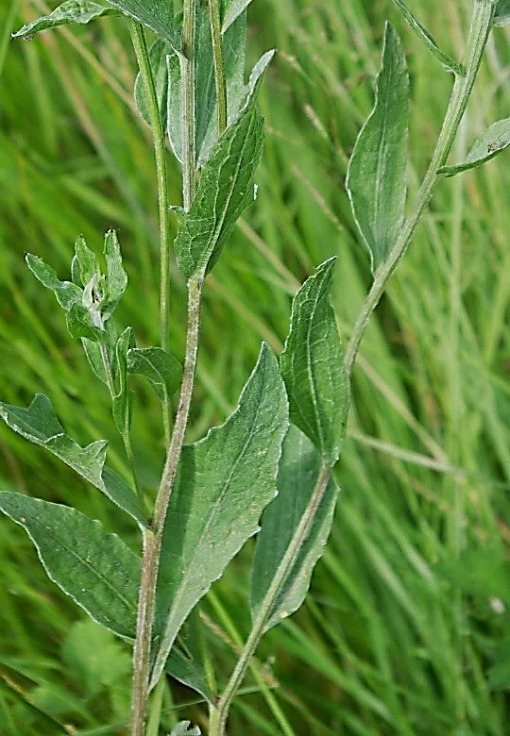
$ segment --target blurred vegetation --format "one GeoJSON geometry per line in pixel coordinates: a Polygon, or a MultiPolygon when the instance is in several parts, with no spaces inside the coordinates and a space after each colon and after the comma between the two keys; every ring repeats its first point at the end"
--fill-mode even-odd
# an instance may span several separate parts
{"type": "MultiPolygon", "coordinates": [[[[246,682],[232,714],[231,734],[304,736],[503,736],[508,733],[510,669],[510,514],[509,369],[510,225],[508,152],[480,169],[440,184],[428,212],[369,329],[355,371],[349,436],[338,472],[342,490],[330,544],[315,573],[310,596],[299,613],[269,633],[258,651],[266,678],[246,682]]],[[[82,444],[100,438],[110,439],[109,463],[125,473],[122,447],[112,428],[107,392],[91,375],[78,343],[70,340],[52,295],[37,284],[24,264],[24,251],[40,254],[67,278],[75,238],[80,232],[98,253],[107,228],[117,227],[131,284],[116,314],[119,324],[132,324],[140,346],[158,342],[158,264],[156,186],[149,130],[136,113],[131,96],[136,64],[122,20],[100,20],[88,27],[42,34],[30,42],[10,42],[9,33],[48,9],[41,0],[2,0],[0,53],[0,399],[25,406],[37,391],[49,395],[67,432],[82,444]]],[[[297,286],[323,259],[338,255],[334,304],[346,340],[370,281],[368,256],[355,232],[343,183],[355,136],[371,108],[385,18],[399,30],[408,55],[412,95],[410,198],[415,193],[440,127],[452,79],[419,44],[390,0],[255,0],[249,16],[252,61],[269,47],[279,49],[260,96],[267,127],[266,153],[258,175],[259,197],[237,230],[206,287],[198,379],[189,440],[196,439],[233,409],[263,339],[278,351],[286,335],[291,297],[297,286]]],[[[27,536],[3,517],[0,521],[0,735],[7,736],[125,734],[130,683],[128,649],[94,625],[48,581],[27,536]]],[[[136,544],[136,533],[109,503],[50,457],[0,426],[0,486],[79,507],[136,544]]],[[[204,635],[221,682],[233,667],[235,642],[247,632],[248,545],[201,607],[204,635]]],[[[458,157],[484,128],[510,109],[510,50],[508,29],[494,31],[454,155],[458,157]]],[[[134,418],[134,444],[145,488],[155,489],[165,451],[157,402],[140,382],[134,418]]],[[[460,57],[471,1],[408,3],[449,54],[460,57]]],[[[194,693],[174,686],[161,693],[167,731],[181,717],[202,718],[194,693]]],[[[172,266],[172,350],[181,357],[183,349],[183,281],[172,266]]],[[[180,179],[169,153],[171,202],[180,202],[180,179]]]]}

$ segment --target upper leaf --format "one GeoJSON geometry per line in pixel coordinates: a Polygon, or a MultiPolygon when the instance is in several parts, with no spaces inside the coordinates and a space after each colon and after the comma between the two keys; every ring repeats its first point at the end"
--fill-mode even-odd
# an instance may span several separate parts
{"type": "Polygon", "coordinates": [[[238,408],[221,427],[212,429],[204,439],[183,449],[178,474],[171,498],[165,526],[158,584],[158,608],[156,632],[162,631],[152,677],[152,685],[158,681],[173,643],[182,624],[194,606],[220,576],[227,564],[249,538],[258,531],[258,522],[262,511],[276,493],[276,477],[282,441],[288,427],[286,394],[276,359],[268,347],[264,344],[256,367],[243,391],[238,408]]]}
{"type": "Polygon", "coordinates": [[[334,313],[329,301],[332,274],[335,259],[330,259],[318,268],[316,274],[308,279],[296,294],[293,303],[290,331],[281,358],[281,369],[288,393],[291,419],[314,443],[326,464],[333,465],[339,457],[344,437],[349,404],[349,384],[345,368],[343,353],[334,313]]]}
{"type": "Polygon", "coordinates": [[[59,304],[63,309],[68,310],[76,303],[81,303],[82,299],[82,289],[72,282],[59,280],[54,269],[48,265],[39,257],[28,253],[25,258],[29,268],[39,281],[46,287],[53,291],[59,304]]]}
{"type": "Polygon", "coordinates": [[[12,38],[30,38],[35,34],[40,31],[54,28],[61,25],[76,24],[86,24],[102,16],[109,15],[121,15],[119,11],[113,8],[107,8],[89,0],[68,0],[59,6],[51,13],[29,23],[12,35],[12,38]]]}
{"type": "Polygon", "coordinates": [[[248,102],[237,119],[219,139],[203,169],[197,192],[189,212],[185,212],[182,208],[174,208],[178,223],[178,234],[175,241],[176,258],[180,269],[187,278],[203,278],[218,259],[224,244],[243,210],[255,200],[254,175],[261,156],[263,143],[263,120],[256,107],[256,91],[264,68],[272,57],[272,53],[266,55],[256,67],[250,79],[248,102]]]}
{"type": "Polygon", "coordinates": [[[50,451],[95,487],[101,491],[142,526],[146,527],[147,523],[144,512],[135,494],[123,479],[104,465],[106,456],[107,441],[102,440],[96,441],[85,447],[81,447],[65,433],[47,397],[38,393],[27,409],[16,407],[0,401],[0,416],[10,428],[31,442],[50,451]]]}
{"type": "Polygon", "coordinates": [[[224,34],[234,22],[246,9],[252,0],[226,0],[224,4],[224,13],[222,21],[222,33],[224,34]]]}
{"type": "Polygon", "coordinates": [[[151,347],[149,348],[131,348],[128,353],[128,371],[145,377],[149,382],[159,398],[163,402],[168,403],[172,395],[179,387],[182,374],[182,367],[176,359],[159,347],[151,347]]]}
{"type": "Polygon", "coordinates": [[[476,141],[463,162],[450,166],[443,166],[437,172],[446,176],[452,176],[472,168],[477,167],[489,160],[493,158],[510,145],[510,118],[506,118],[492,124],[476,141]]]}
{"type": "Polygon", "coordinates": [[[494,21],[495,25],[500,26],[507,26],[510,22],[510,0],[497,0],[496,5],[494,16],[494,21]]]}
{"type": "MultiPolygon", "coordinates": [[[[165,39],[158,38],[154,43],[149,50],[149,61],[155,86],[156,95],[161,122],[164,130],[167,126],[168,85],[167,56],[173,53],[172,46],[165,39]]],[[[151,126],[151,118],[149,110],[149,100],[147,91],[144,80],[139,71],[135,81],[134,92],[134,98],[139,111],[147,124],[151,126]]]]}
{"type": "MultiPolygon", "coordinates": [[[[256,619],[272,584],[281,571],[285,554],[309,506],[321,469],[321,457],[315,447],[299,429],[291,425],[284,441],[277,482],[278,494],[264,512],[261,530],[257,536],[256,547],[252,570],[251,589],[251,601],[252,619],[256,619]]],[[[286,575],[275,602],[267,618],[265,630],[269,629],[294,612],[300,607],[307,593],[314,566],[321,556],[331,529],[338,488],[331,478],[316,510],[308,532],[297,557],[286,575]]]]}
{"type": "Polygon", "coordinates": [[[375,106],[357,138],[349,165],[346,184],[356,222],[370,253],[373,272],[385,260],[396,240],[403,222],[406,197],[406,173],[408,118],[408,76],[405,58],[398,35],[391,25],[387,22],[384,45],[382,67],[377,79],[375,106]]]}
{"type": "Polygon", "coordinates": [[[141,561],[116,534],[107,533],[101,523],[91,519],[75,509],[16,493],[0,491],[0,509],[19,525],[23,526],[36,546],[37,551],[49,577],[96,621],[120,636],[133,638],[136,630],[136,615],[139,581],[141,573],[141,561]]]}
{"type": "Polygon", "coordinates": [[[175,32],[174,23],[174,13],[173,0],[105,0],[111,5],[120,10],[125,14],[135,19],[169,41],[173,42],[175,32]]]}

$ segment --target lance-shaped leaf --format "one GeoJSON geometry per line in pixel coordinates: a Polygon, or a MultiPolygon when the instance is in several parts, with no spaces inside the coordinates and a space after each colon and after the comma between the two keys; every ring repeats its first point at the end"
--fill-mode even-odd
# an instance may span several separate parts
{"type": "Polygon", "coordinates": [[[11,36],[13,38],[30,38],[35,34],[41,31],[54,28],[62,25],[77,24],[86,24],[100,17],[108,15],[121,15],[120,11],[113,8],[108,8],[91,1],[92,0],[68,0],[59,6],[51,13],[31,22],[23,27],[11,36]]]}
{"type": "Polygon", "coordinates": [[[346,184],[355,220],[370,253],[373,272],[386,259],[399,234],[403,221],[406,197],[406,174],[408,119],[408,76],[405,58],[398,35],[391,25],[387,22],[384,45],[382,67],[377,79],[375,106],[357,138],[349,164],[346,184]]]}
{"type": "Polygon", "coordinates": [[[447,70],[457,74],[461,74],[462,67],[438,47],[437,43],[427,30],[421,25],[407,6],[402,0],[392,0],[398,6],[407,22],[418,37],[423,42],[426,47],[438,60],[447,70]]]}
{"type": "Polygon", "coordinates": [[[128,372],[141,375],[148,380],[160,400],[165,403],[169,402],[171,397],[179,387],[182,374],[182,366],[174,357],[159,347],[151,347],[149,348],[133,348],[128,351],[128,372]]]}
{"type": "Polygon", "coordinates": [[[293,304],[290,330],[281,359],[281,368],[289,398],[290,418],[314,443],[326,464],[333,465],[338,459],[344,439],[349,402],[349,385],[344,363],[343,352],[334,313],[329,301],[329,295],[335,258],[327,261],[318,268],[316,274],[308,279],[295,296],[293,304]]]}
{"type": "Polygon", "coordinates": [[[510,22],[510,0],[497,0],[495,10],[494,17],[494,21],[495,25],[500,26],[507,26],[510,22]]]}
{"type": "Polygon", "coordinates": [[[277,482],[278,495],[264,512],[261,530],[257,536],[251,583],[251,607],[253,622],[262,614],[266,621],[264,631],[269,629],[294,612],[300,607],[307,593],[314,566],[321,556],[331,529],[338,489],[334,480],[330,479],[315,509],[313,497],[321,471],[321,458],[319,452],[305,435],[292,424],[284,441],[277,482]],[[308,517],[308,528],[302,530],[303,541],[298,555],[286,569],[285,564],[285,555],[305,517],[308,517]],[[271,588],[277,578],[282,581],[275,591],[271,588]]]}
{"type": "Polygon", "coordinates": [[[82,299],[82,289],[72,282],[59,280],[54,269],[37,256],[28,253],[25,257],[28,267],[40,282],[46,287],[53,291],[59,304],[63,309],[68,310],[76,303],[81,303],[82,299]]]}
{"type": "Polygon", "coordinates": [[[282,442],[288,426],[285,389],[275,357],[267,346],[263,345],[258,363],[243,391],[238,408],[221,427],[212,429],[203,440],[184,448],[166,519],[157,594],[158,598],[156,633],[161,633],[152,678],[152,686],[158,681],[179,630],[189,613],[249,537],[257,532],[260,514],[276,493],[276,477],[282,442]]]}
{"type": "Polygon", "coordinates": [[[0,491],[0,510],[25,529],[35,545],[42,563],[49,577],[96,621],[122,637],[133,638],[136,627],[136,613],[141,564],[140,558],[131,551],[118,536],[107,532],[99,522],[91,519],[75,509],[16,493],[0,491]]]}
{"type": "Polygon", "coordinates": [[[180,682],[197,692],[210,702],[214,703],[216,693],[212,692],[207,682],[203,658],[201,622],[196,607],[188,617],[180,632],[167,660],[165,667],[165,671],[180,682]]]}
{"type": "Polygon", "coordinates": [[[137,497],[124,480],[113,471],[105,466],[106,450],[107,442],[103,440],[96,441],[85,447],[81,447],[65,433],[47,397],[38,393],[28,408],[24,409],[0,402],[0,416],[9,427],[29,441],[50,451],[86,480],[101,491],[142,526],[147,526],[145,515],[137,497]]]}
{"type": "Polygon", "coordinates": [[[175,33],[174,22],[174,13],[173,0],[105,0],[112,6],[138,21],[159,35],[173,43],[175,33]]]}
{"type": "MultiPolygon", "coordinates": [[[[217,260],[225,243],[242,211],[255,200],[254,175],[261,156],[263,143],[263,120],[256,107],[256,92],[261,76],[261,63],[254,70],[250,82],[250,96],[248,102],[238,118],[221,137],[212,151],[210,159],[204,167],[196,196],[188,213],[181,208],[174,208],[178,223],[178,234],[174,244],[179,268],[186,277],[203,278],[217,260]]],[[[265,68],[272,55],[263,58],[265,68]]]]}
{"type": "MultiPolygon", "coordinates": [[[[154,43],[149,50],[149,61],[154,82],[157,101],[163,130],[165,130],[167,126],[168,84],[167,56],[174,53],[171,45],[163,39],[158,38],[154,43]]],[[[134,98],[138,109],[147,124],[151,126],[151,117],[149,109],[149,99],[144,80],[140,72],[135,79],[134,94],[134,98]]]]}
{"type": "Polygon", "coordinates": [[[111,229],[105,234],[104,245],[104,254],[106,262],[106,272],[105,297],[100,306],[102,316],[105,321],[111,316],[125,291],[128,283],[127,274],[123,266],[121,253],[117,235],[115,230],[111,229]]]}
{"type": "Polygon", "coordinates": [[[131,416],[130,396],[127,381],[127,357],[129,349],[134,346],[134,338],[132,328],[127,327],[117,341],[115,355],[114,375],[116,386],[116,392],[112,397],[112,412],[114,421],[119,432],[124,438],[129,433],[131,416]]]}
{"type": "Polygon", "coordinates": [[[222,32],[224,35],[230,27],[243,13],[251,2],[253,0],[225,0],[222,23],[222,32]]]}
{"type": "Polygon", "coordinates": [[[493,158],[510,145],[510,118],[506,118],[492,124],[476,141],[463,162],[450,166],[444,166],[439,169],[438,173],[447,176],[452,176],[462,172],[479,166],[493,158]]]}

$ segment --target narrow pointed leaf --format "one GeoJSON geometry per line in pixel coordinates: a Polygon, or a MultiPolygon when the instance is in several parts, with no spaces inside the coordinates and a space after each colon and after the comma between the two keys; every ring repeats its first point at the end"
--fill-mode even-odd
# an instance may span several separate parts
{"type": "Polygon", "coordinates": [[[115,231],[112,229],[105,234],[104,247],[104,252],[106,263],[106,287],[105,299],[101,306],[101,313],[104,320],[108,319],[112,314],[120,299],[126,290],[128,281],[126,272],[123,266],[119,242],[115,231]]]}
{"type": "Polygon", "coordinates": [[[26,254],[26,262],[29,268],[39,281],[46,287],[53,291],[60,306],[67,311],[73,304],[77,303],[81,304],[82,298],[83,290],[75,284],[71,282],[59,280],[54,269],[48,265],[40,258],[31,254],[26,254]]]}
{"type": "Polygon", "coordinates": [[[396,240],[403,222],[406,196],[406,175],[408,120],[408,76],[405,58],[398,35],[391,25],[387,22],[384,45],[382,67],[377,79],[375,106],[357,138],[349,165],[346,184],[355,220],[365,243],[369,249],[373,272],[385,260],[396,240]]]}
{"type": "MultiPolygon", "coordinates": [[[[75,253],[76,263],[79,268],[79,272],[80,282],[83,287],[87,286],[93,280],[99,280],[101,273],[98,259],[94,252],[89,249],[82,235],[76,239],[75,248],[75,253]]],[[[73,276],[73,282],[75,283],[73,276]]]]}
{"type": "Polygon", "coordinates": [[[510,0],[497,0],[496,5],[494,17],[494,21],[495,25],[500,26],[505,26],[510,24],[510,0]]]}
{"type": "MultiPolygon", "coordinates": [[[[250,81],[250,97],[239,117],[220,138],[203,170],[196,196],[188,213],[180,208],[174,208],[178,223],[178,233],[175,243],[176,256],[180,270],[188,278],[194,277],[203,278],[220,256],[222,249],[238,218],[245,208],[254,201],[254,175],[261,156],[263,143],[263,120],[256,107],[256,92],[261,76],[260,66],[256,66],[250,81]]],[[[272,55],[264,57],[266,66],[272,55]]]]}
{"type": "Polygon", "coordinates": [[[156,632],[161,634],[152,677],[152,686],[158,681],[178,632],[189,613],[215,580],[219,578],[228,563],[250,537],[258,531],[258,523],[262,511],[276,493],[276,477],[282,442],[288,426],[285,390],[276,359],[268,347],[264,345],[256,367],[243,391],[238,408],[222,426],[211,430],[204,440],[184,448],[176,482],[171,498],[164,533],[158,589],[158,605],[156,632]]]}
{"type": "Polygon", "coordinates": [[[281,359],[281,369],[288,393],[291,419],[314,443],[326,464],[333,465],[338,459],[344,439],[349,402],[349,386],[344,363],[343,352],[334,313],[329,301],[329,295],[335,259],[330,259],[318,268],[316,274],[308,279],[295,296],[293,304],[290,330],[281,359]]]}
{"type": "MultiPolygon", "coordinates": [[[[158,38],[151,47],[149,51],[149,60],[154,81],[157,101],[163,130],[165,130],[167,126],[168,84],[168,73],[166,57],[170,54],[174,53],[170,44],[163,39],[158,38]]],[[[135,81],[134,94],[134,98],[139,111],[147,124],[151,126],[151,118],[149,110],[149,102],[148,95],[142,75],[139,72],[135,81]]]]}
{"type": "Polygon", "coordinates": [[[128,327],[121,335],[117,341],[115,355],[115,372],[114,372],[117,389],[115,394],[112,398],[112,412],[114,421],[121,435],[125,436],[129,433],[130,423],[130,396],[127,384],[127,355],[129,350],[134,344],[134,338],[132,328],[128,327]]]}
{"type": "Polygon", "coordinates": [[[228,0],[225,3],[224,15],[222,25],[222,33],[224,34],[244,11],[245,11],[252,0],[228,0]]]}
{"type": "Polygon", "coordinates": [[[399,7],[404,17],[409,25],[426,47],[447,70],[457,74],[461,74],[462,67],[444,52],[440,49],[434,39],[430,34],[418,21],[407,6],[402,0],[393,0],[395,4],[399,7]]]}
{"type": "Polygon", "coordinates": [[[444,166],[439,169],[438,173],[447,176],[452,176],[462,172],[479,166],[493,158],[507,148],[510,144],[510,118],[506,118],[492,124],[476,141],[463,162],[450,166],[444,166]]]}
{"type": "Polygon", "coordinates": [[[133,348],[128,351],[128,371],[145,377],[149,382],[160,400],[167,403],[178,388],[180,384],[182,373],[182,366],[174,357],[158,347],[133,348]]]}
{"type": "Polygon", "coordinates": [[[180,682],[197,692],[213,704],[217,693],[211,691],[206,679],[202,642],[202,625],[196,607],[188,617],[180,632],[167,660],[165,667],[165,671],[180,682]]]}
{"type": "Polygon", "coordinates": [[[120,15],[119,11],[113,8],[107,8],[89,0],[68,0],[59,6],[50,14],[33,21],[23,27],[11,36],[13,38],[30,38],[35,34],[41,31],[54,28],[62,25],[77,24],[86,24],[100,17],[108,15],[120,15]]]}
{"type": "MultiPolygon", "coordinates": [[[[252,619],[256,620],[273,581],[278,574],[286,551],[310,503],[321,469],[321,455],[307,437],[296,427],[291,425],[284,441],[278,476],[278,495],[265,510],[262,522],[262,528],[258,535],[252,571],[251,590],[251,601],[252,619]]],[[[338,489],[331,478],[314,516],[309,532],[268,616],[265,630],[269,629],[297,610],[301,605],[308,590],[313,569],[322,555],[331,528],[338,489]]]]}
{"type": "Polygon", "coordinates": [[[107,442],[103,440],[96,441],[85,447],[81,447],[65,433],[47,397],[38,393],[27,409],[17,407],[0,402],[0,416],[10,428],[31,442],[48,450],[60,459],[86,480],[101,491],[142,526],[147,526],[145,515],[136,496],[123,479],[105,466],[106,450],[107,442]]]}
{"type": "Polygon", "coordinates": [[[35,545],[42,563],[49,577],[96,621],[120,636],[132,638],[135,632],[138,589],[141,570],[141,560],[124,543],[117,535],[108,533],[99,522],[91,519],[75,509],[16,493],[0,491],[0,510],[25,529],[35,545]]]}
{"type": "Polygon", "coordinates": [[[159,35],[173,43],[175,33],[173,0],[128,0],[105,0],[112,6],[138,21],[159,35]]]}

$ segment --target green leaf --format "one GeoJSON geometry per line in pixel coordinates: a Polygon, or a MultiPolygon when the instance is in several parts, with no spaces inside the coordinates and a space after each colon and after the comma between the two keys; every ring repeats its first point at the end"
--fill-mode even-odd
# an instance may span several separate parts
{"type": "Polygon", "coordinates": [[[53,291],[60,306],[67,311],[76,303],[81,304],[83,291],[76,285],[68,281],[60,281],[57,276],[53,268],[48,265],[39,257],[31,254],[26,254],[25,259],[29,268],[39,281],[46,287],[53,291]]]}
{"type": "Polygon", "coordinates": [[[132,328],[128,326],[118,339],[116,346],[115,357],[115,374],[116,392],[112,399],[112,412],[114,421],[121,435],[125,436],[129,433],[131,413],[130,408],[130,396],[127,384],[127,357],[129,349],[134,346],[134,338],[132,328]]]}
{"type": "Polygon", "coordinates": [[[186,277],[203,278],[216,262],[226,241],[242,211],[253,202],[255,196],[254,183],[255,171],[261,156],[263,144],[263,120],[256,107],[256,92],[262,72],[272,56],[272,52],[265,55],[252,74],[250,81],[250,97],[239,117],[220,138],[203,170],[196,196],[188,213],[181,208],[174,208],[178,223],[178,233],[175,242],[175,249],[179,268],[186,277]]]}
{"type": "Polygon", "coordinates": [[[178,474],[171,498],[165,526],[157,595],[157,615],[156,632],[161,634],[152,677],[153,686],[158,680],[179,630],[189,613],[215,580],[219,578],[227,564],[249,538],[258,531],[258,522],[262,511],[276,493],[276,477],[282,442],[288,426],[286,394],[275,356],[267,346],[263,345],[258,363],[243,391],[238,408],[221,427],[212,429],[204,439],[183,449],[178,474]]]}
{"type": "Polygon", "coordinates": [[[75,303],[69,309],[66,313],[66,322],[67,328],[71,336],[76,339],[85,338],[92,341],[99,341],[103,340],[104,332],[94,321],[90,311],[83,304],[75,303]]]}
{"type": "Polygon", "coordinates": [[[462,67],[444,52],[440,49],[434,39],[430,34],[418,21],[407,6],[402,0],[392,0],[398,6],[407,22],[418,37],[423,42],[426,47],[433,55],[447,70],[457,74],[462,73],[462,67]]]}
{"type": "Polygon", "coordinates": [[[201,629],[202,625],[196,607],[188,617],[180,632],[167,660],[165,667],[165,671],[177,680],[197,692],[212,704],[215,699],[216,693],[212,692],[207,683],[203,658],[203,653],[201,629]]]}
{"type": "MultiPolygon", "coordinates": [[[[299,429],[291,425],[284,441],[277,482],[279,494],[264,512],[261,530],[257,536],[251,583],[251,602],[252,618],[255,622],[273,580],[279,574],[285,553],[310,503],[321,469],[321,457],[315,447],[299,429]]],[[[338,490],[335,481],[331,478],[314,516],[308,535],[290,571],[267,619],[265,630],[273,627],[298,609],[306,596],[314,566],[321,556],[331,529],[338,490]]]]}
{"type": "Polygon", "coordinates": [[[510,0],[497,0],[494,17],[494,24],[498,26],[507,26],[510,22],[510,0]]]}
{"type": "Polygon", "coordinates": [[[173,0],[137,0],[106,0],[108,3],[139,22],[167,40],[172,43],[175,31],[174,24],[174,13],[173,0]]]}
{"type": "Polygon", "coordinates": [[[111,15],[120,15],[119,11],[112,8],[107,8],[89,0],[68,0],[59,6],[50,14],[42,17],[24,26],[10,37],[15,38],[24,38],[29,39],[37,32],[63,25],[74,24],[86,24],[102,16],[111,15]]]}
{"type": "Polygon", "coordinates": [[[197,726],[191,726],[191,721],[180,721],[177,725],[168,736],[201,736],[201,729],[197,726]]]}
{"type": "Polygon", "coordinates": [[[85,447],[81,447],[65,433],[47,397],[38,393],[27,409],[15,407],[0,401],[0,416],[10,428],[31,442],[48,450],[103,493],[134,519],[143,527],[147,526],[146,517],[135,494],[121,477],[105,466],[106,450],[107,442],[103,440],[96,441],[85,447]]]}
{"type": "Polygon", "coordinates": [[[15,493],[5,491],[0,493],[0,510],[25,529],[36,547],[40,559],[49,577],[96,621],[115,633],[126,638],[133,638],[136,628],[136,614],[139,582],[141,573],[141,561],[116,534],[107,533],[101,523],[91,519],[75,509],[15,493]]]}
{"type": "Polygon", "coordinates": [[[182,367],[176,359],[159,347],[151,347],[149,348],[133,348],[128,351],[128,371],[142,376],[148,380],[160,400],[165,403],[169,402],[171,397],[179,387],[182,374],[182,367]]]}
{"type": "MultiPolygon", "coordinates": [[[[76,239],[75,246],[75,253],[76,263],[79,269],[80,283],[84,288],[91,282],[98,282],[101,274],[99,262],[94,252],[90,250],[86,244],[85,239],[81,235],[76,239]]],[[[74,275],[73,282],[76,283],[74,275]]]]}
{"type": "Polygon", "coordinates": [[[102,348],[106,350],[109,361],[112,366],[115,362],[115,350],[118,337],[118,332],[112,321],[107,321],[104,326],[104,331],[102,334],[101,345],[96,341],[92,341],[86,338],[82,338],[82,345],[91,368],[95,375],[109,388],[109,378],[107,374],[103,358],[102,348]]]}
{"type": "Polygon", "coordinates": [[[375,106],[357,138],[349,164],[346,184],[356,222],[370,253],[373,272],[385,261],[399,234],[403,221],[406,197],[406,173],[408,118],[408,77],[405,58],[398,35],[390,24],[386,23],[382,67],[377,79],[375,106]]]}
{"type": "MultiPolygon", "coordinates": [[[[163,39],[158,38],[154,43],[149,50],[149,60],[154,81],[157,101],[161,120],[164,131],[167,125],[168,85],[168,73],[166,57],[170,54],[174,53],[170,44],[163,39]]],[[[149,99],[145,84],[140,72],[135,79],[134,96],[135,102],[140,113],[147,124],[151,126],[151,118],[149,110],[149,99]]]]}
{"type": "Polygon", "coordinates": [[[443,166],[437,172],[446,176],[452,176],[462,172],[479,166],[493,158],[510,145],[510,118],[506,118],[492,124],[476,141],[463,162],[450,166],[443,166]]]}
{"type": "Polygon", "coordinates": [[[115,231],[112,229],[105,234],[104,245],[104,253],[106,261],[106,288],[105,299],[101,306],[101,314],[104,320],[107,320],[113,313],[119,301],[126,289],[128,281],[126,272],[123,266],[119,242],[115,231]]]}
{"type": "Polygon", "coordinates": [[[237,18],[242,15],[252,0],[227,0],[224,5],[224,13],[222,27],[222,33],[225,34],[237,18]]]}
{"type": "Polygon", "coordinates": [[[288,393],[291,419],[311,440],[319,450],[325,463],[333,466],[338,459],[344,438],[349,405],[349,383],[345,368],[342,348],[334,313],[329,301],[329,295],[335,258],[327,261],[318,268],[316,274],[308,279],[296,294],[293,303],[290,331],[281,358],[281,369],[288,393]]]}

